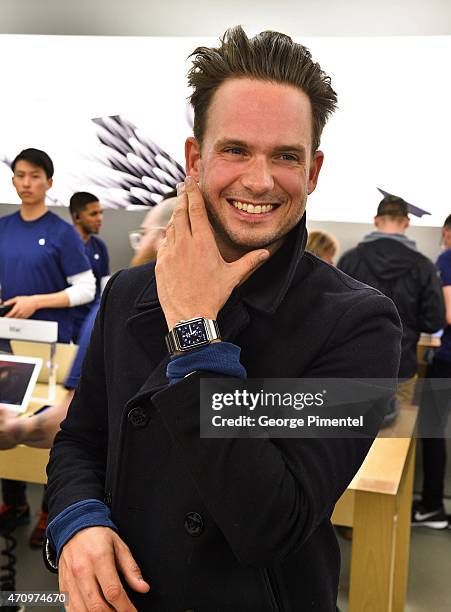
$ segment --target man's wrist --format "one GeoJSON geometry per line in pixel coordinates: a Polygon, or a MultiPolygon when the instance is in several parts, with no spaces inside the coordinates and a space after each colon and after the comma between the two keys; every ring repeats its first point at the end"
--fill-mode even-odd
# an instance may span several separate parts
{"type": "MultiPolygon", "coordinates": [[[[188,354],[187,353],[187,351],[177,351],[177,350],[173,352],[172,357],[177,357],[188,354]]],[[[210,344],[214,344],[223,342],[221,338],[217,338],[210,341],[210,344]]]]}
{"type": "Polygon", "coordinates": [[[39,294],[36,294],[31,296],[34,309],[35,309],[35,311],[40,309],[42,308],[39,294]]]}

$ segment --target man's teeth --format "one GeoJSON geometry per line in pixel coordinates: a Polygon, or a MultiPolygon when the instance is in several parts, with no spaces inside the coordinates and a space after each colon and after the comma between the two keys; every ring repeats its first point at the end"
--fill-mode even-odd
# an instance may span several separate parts
{"type": "Polygon", "coordinates": [[[233,206],[238,209],[253,214],[257,214],[270,212],[274,207],[274,206],[270,204],[266,205],[257,205],[255,206],[252,204],[243,203],[239,201],[232,201],[233,206]]]}

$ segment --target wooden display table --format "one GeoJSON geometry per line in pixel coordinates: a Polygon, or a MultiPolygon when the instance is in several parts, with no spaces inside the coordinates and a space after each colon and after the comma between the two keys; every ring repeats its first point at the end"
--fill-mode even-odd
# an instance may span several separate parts
{"type": "Polygon", "coordinates": [[[418,409],[413,406],[403,406],[395,424],[383,430],[381,435],[374,442],[363,464],[351,483],[336,505],[332,518],[334,524],[353,527],[349,596],[349,612],[404,612],[408,573],[411,510],[415,457],[415,443],[414,432],[418,409]]]}
{"type": "MultiPolygon", "coordinates": [[[[4,478],[44,484],[46,483],[46,467],[49,457],[49,450],[19,445],[12,450],[0,450],[0,478],[4,478]]],[[[21,418],[26,418],[45,403],[42,401],[37,402],[31,399],[28,410],[21,418]]],[[[37,383],[33,395],[37,397],[45,397],[47,394],[47,385],[37,383]]],[[[61,386],[57,386],[55,403],[61,400],[64,395],[67,391],[61,386]]]]}

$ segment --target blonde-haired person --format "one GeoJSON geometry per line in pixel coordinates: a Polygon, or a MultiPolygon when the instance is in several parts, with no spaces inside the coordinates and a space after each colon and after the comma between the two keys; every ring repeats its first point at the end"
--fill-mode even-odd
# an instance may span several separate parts
{"type": "Polygon", "coordinates": [[[332,235],[324,231],[318,230],[309,231],[306,250],[312,253],[324,261],[330,264],[333,264],[333,259],[338,252],[339,246],[337,239],[332,235]]]}

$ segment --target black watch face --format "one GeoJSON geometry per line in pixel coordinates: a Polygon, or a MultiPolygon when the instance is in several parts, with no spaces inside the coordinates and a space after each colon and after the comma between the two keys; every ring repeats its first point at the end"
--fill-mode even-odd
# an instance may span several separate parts
{"type": "Polygon", "coordinates": [[[176,332],[180,348],[184,350],[195,347],[201,344],[208,342],[208,338],[204,322],[200,319],[176,327],[175,332],[176,332]]]}

